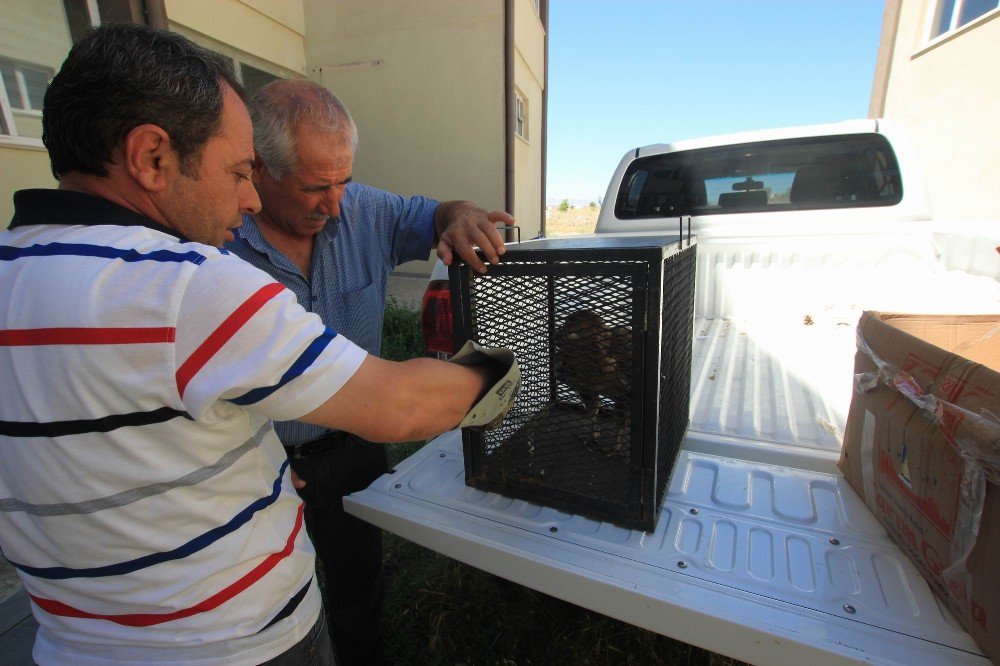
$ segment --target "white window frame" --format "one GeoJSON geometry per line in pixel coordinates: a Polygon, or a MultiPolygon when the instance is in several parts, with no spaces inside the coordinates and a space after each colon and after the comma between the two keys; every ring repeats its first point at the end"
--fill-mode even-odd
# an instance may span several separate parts
{"type": "Polygon", "coordinates": [[[992,16],[1000,13],[1000,5],[963,24],[958,23],[966,0],[955,0],[949,21],[948,27],[938,34],[934,34],[939,21],[939,11],[944,0],[937,0],[931,6],[931,11],[928,12],[926,29],[927,41],[933,43],[949,38],[961,30],[988,20],[992,16]]]}
{"type": "Polygon", "coordinates": [[[2,123],[0,123],[0,138],[8,139],[8,137],[12,139],[17,138],[16,127],[11,106],[6,91],[6,86],[0,84],[0,117],[2,117],[2,123]]]}
{"type": "MultiPolygon", "coordinates": [[[[0,145],[38,149],[45,149],[41,139],[20,136],[17,131],[12,105],[6,90],[6,85],[0,85],[0,117],[2,121],[0,125],[0,145]]],[[[25,81],[21,72],[15,68],[16,85],[23,102],[27,102],[28,107],[23,109],[18,106],[18,114],[41,116],[41,109],[30,109],[30,99],[27,94],[25,81]]],[[[91,26],[96,27],[101,25],[97,0],[87,0],[86,4],[91,26]]],[[[7,57],[3,58],[17,67],[20,63],[7,57]]],[[[42,66],[25,63],[25,66],[42,68],[42,66]]],[[[51,69],[45,66],[46,71],[51,69]]]]}
{"type": "Polygon", "coordinates": [[[20,62],[0,55],[0,61],[10,65],[14,70],[15,81],[13,83],[20,98],[20,104],[15,107],[6,90],[8,81],[4,80],[4,99],[8,108],[22,113],[40,117],[43,109],[32,107],[23,70],[30,69],[47,74],[50,79],[56,73],[51,67],[30,63],[20,62]]]}
{"type": "Polygon", "coordinates": [[[514,117],[514,130],[515,134],[524,140],[528,142],[528,137],[527,104],[525,103],[523,95],[516,88],[514,91],[515,102],[514,117]]]}

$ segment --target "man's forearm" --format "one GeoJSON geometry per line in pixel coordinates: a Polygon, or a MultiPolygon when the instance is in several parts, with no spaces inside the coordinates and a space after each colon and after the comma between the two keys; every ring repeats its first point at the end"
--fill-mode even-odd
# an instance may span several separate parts
{"type": "Polygon", "coordinates": [[[351,379],[323,405],[298,420],[347,431],[374,442],[400,442],[426,438],[456,427],[469,410],[489,387],[496,371],[492,367],[480,365],[465,367],[431,359],[421,358],[393,363],[370,355],[351,379]]]}

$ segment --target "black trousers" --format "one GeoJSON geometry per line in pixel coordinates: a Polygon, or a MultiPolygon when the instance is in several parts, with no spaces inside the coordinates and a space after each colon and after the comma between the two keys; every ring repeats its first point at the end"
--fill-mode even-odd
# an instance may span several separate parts
{"type": "Polygon", "coordinates": [[[294,646],[280,655],[262,664],[261,666],[337,666],[324,617],[322,613],[308,634],[294,646]]]}
{"type": "Polygon", "coordinates": [[[381,530],[344,512],[342,497],[363,489],[389,469],[384,445],[368,443],[344,433],[335,433],[298,448],[287,447],[292,468],[307,485],[298,492],[306,504],[304,513],[306,526],[322,566],[325,583],[324,601],[338,663],[347,666],[385,663],[381,620],[385,591],[382,563],[383,551],[381,530]]]}

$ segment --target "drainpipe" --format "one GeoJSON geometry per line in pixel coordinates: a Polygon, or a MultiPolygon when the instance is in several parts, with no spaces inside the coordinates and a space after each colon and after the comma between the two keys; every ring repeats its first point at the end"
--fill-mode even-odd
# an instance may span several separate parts
{"type": "Polygon", "coordinates": [[[872,118],[880,118],[884,116],[886,98],[896,39],[898,34],[901,5],[902,0],[887,0],[884,12],[880,39],[868,116],[872,118]]]}
{"type": "Polygon", "coordinates": [[[95,7],[102,23],[113,23],[120,22],[133,23],[166,30],[168,26],[166,15],[165,0],[88,0],[87,5],[93,17],[95,7]]]}
{"type": "Polygon", "coordinates": [[[142,3],[147,24],[151,27],[163,29],[168,29],[167,12],[166,14],[165,0],[143,0],[142,3]]]}
{"type": "MultiPolygon", "coordinates": [[[[515,124],[514,65],[515,50],[514,41],[514,7],[516,0],[502,0],[504,8],[504,98],[505,158],[505,209],[509,214],[514,214],[515,193],[514,188],[514,157],[515,143],[514,128],[515,124]]],[[[506,241],[514,240],[512,232],[508,230],[506,234],[506,241]]]]}
{"type": "Polygon", "coordinates": [[[541,192],[540,235],[546,235],[546,189],[547,167],[547,117],[548,95],[549,47],[549,0],[541,0],[539,4],[539,11],[544,32],[543,41],[544,39],[543,56],[544,60],[540,140],[541,144],[541,192]]]}

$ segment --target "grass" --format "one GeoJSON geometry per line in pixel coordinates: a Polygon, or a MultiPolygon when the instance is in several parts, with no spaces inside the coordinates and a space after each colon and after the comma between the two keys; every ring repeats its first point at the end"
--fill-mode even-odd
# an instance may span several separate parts
{"type": "Polygon", "coordinates": [[[393,297],[389,295],[386,305],[383,323],[381,356],[387,360],[400,361],[422,355],[421,315],[418,311],[409,309],[393,297]]]}
{"type": "MultiPolygon", "coordinates": [[[[384,566],[388,585],[384,616],[387,656],[390,663],[450,666],[465,664],[501,665],[566,664],[595,666],[642,665],[730,666],[739,662],[575,606],[468,566],[385,532],[384,566]]],[[[399,361],[420,354],[420,315],[389,298],[383,332],[383,353],[399,361]]],[[[394,465],[422,447],[423,441],[389,447],[390,464],[394,465]]]]}

